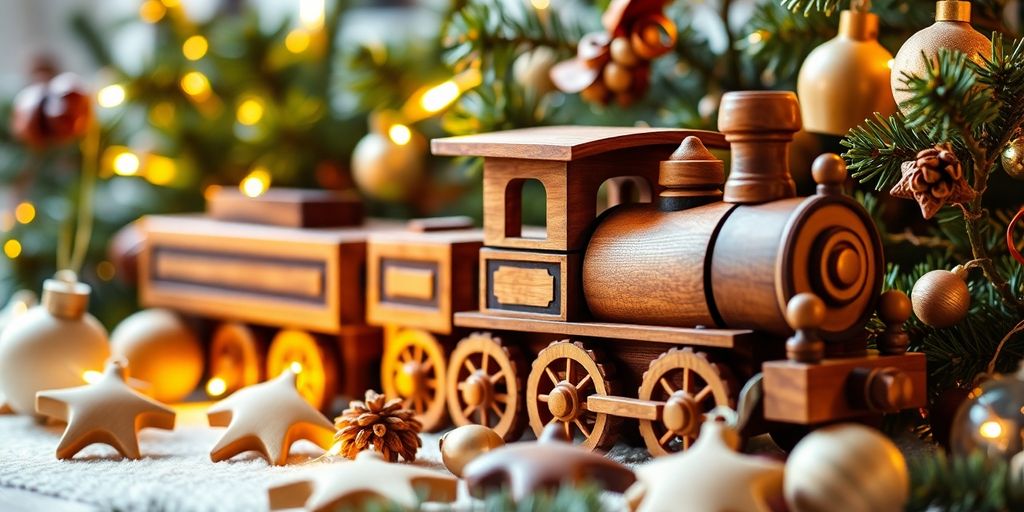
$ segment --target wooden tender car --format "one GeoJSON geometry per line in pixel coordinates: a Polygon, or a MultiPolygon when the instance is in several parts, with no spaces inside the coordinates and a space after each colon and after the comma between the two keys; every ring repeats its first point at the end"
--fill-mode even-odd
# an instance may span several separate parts
{"type": "Polygon", "coordinates": [[[637,421],[642,440],[653,455],[687,448],[695,438],[705,414],[718,405],[734,406],[741,384],[752,379],[762,385],[764,426],[778,436],[790,432],[786,425],[810,426],[924,405],[926,363],[922,354],[908,353],[900,325],[909,317],[909,301],[899,292],[882,293],[883,256],[879,236],[865,209],[843,193],[846,166],[834,155],[818,158],[814,171],[819,193],[806,198],[796,197],[786,152],[801,117],[792,93],[748,92],[724,95],[719,126],[723,133],[649,128],[548,127],[433,140],[434,154],[484,157],[484,227],[478,267],[469,263],[480,242],[451,235],[375,235],[369,240],[369,321],[387,327],[383,388],[405,398],[435,426],[442,422],[444,401],[454,424],[482,423],[509,439],[518,437],[526,421],[536,433],[554,422],[587,447],[604,447],[613,441],[619,420],[637,421]],[[539,180],[546,192],[546,227],[538,232],[520,226],[522,189],[525,180],[539,180]],[[615,203],[634,187],[648,203],[620,205],[598,214],[598,190],[606,182],[615,203]],[[866,349],[866,326],[882,298],[879,317],[888,325],[876,351],[866,349]],[[724,164],[707,149],[731,149],[731,173],[724,180],[724,164]],[[472,269],[478,272],[478,306],[466,295],[472,269]]]}

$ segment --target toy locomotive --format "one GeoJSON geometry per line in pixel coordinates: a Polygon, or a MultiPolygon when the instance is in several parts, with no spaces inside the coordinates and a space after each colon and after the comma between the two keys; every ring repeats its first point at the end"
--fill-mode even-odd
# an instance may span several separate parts
{"type": "Polygon", "coordinates": [[[818,157],[814,171],[818,194],[798,199],[789,170],[788,146],[801,121],[795,95],[781,92],[736,92],[723,95],[718,132],[651,128],[545,127],[433,140],[434,154],[484,157],[484,229],[440,221],[419,222],[413,230],[390,222],[361,222],[355,206],[344,201],[291,200],[277,196],[223,200],[206,216],[152,216],[145,221],[146,241],[140,261],[141,300],[145,306],[162,306],[223,322],[212,333],[210,376],[231,376],[231,390],[295,363],[304,369],[306,396],[325,407],[336,390],[355,395],[374,382],[370,362],[380,359],[380,383],[389,395],[402,397],[428,427],[484,423],[509,440],[519,437],[527,423],[536,434],[553,421],[588,448],[607,447],[621,419],[637,420],[644,445],[655,455],[687,448],[696,437],[705,414],[717,406],[735,406],[740,385],[757,376],[763,391],[763,428],[781,437],[791,425],[810,426],[924,405],[925,358],[907,351],[901,325],[909,316],[909,300],[899,292],[882,293],[883,258],[879,236],[865,209],[843,193],[845,166],[835,154],[818,157]],[[539,180],[546,193],[546,227],[521,226],[522,188],[526,180],[539,180]],[[885,326],[876,351],[866,350],[867,324],[877,307],[885,326]],[[724,164],[708,149],[731,150],[731,172],[725,181],[724,164]],[[602,184],[610,207],[598,214],[602,184]],[[267,350],[261,340],[278,330],[267,350]]]}

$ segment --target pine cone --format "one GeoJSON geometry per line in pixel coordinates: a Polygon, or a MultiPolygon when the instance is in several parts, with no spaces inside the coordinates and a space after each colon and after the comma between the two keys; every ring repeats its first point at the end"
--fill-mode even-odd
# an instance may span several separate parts
{"type": "Polygon", "coordinates": [[[417,449],[423,444],[418,434],[423,426],[414,417],[414,411],[401,407],[402,399],[386,400],[386,396],[367,389],[364,401],[351,401],[349,407],[334,421],[338,430],[334,437],[340,444],[340,454],[353,460],[359,452],[372,446],[382,457],[390,462],[396,462],[400,454],[405,461],[410,462],[415,460],[417,449]]]}
{"type": "Polygon", "coordinates": [[[949,143],[943,143],[919,152],[914,160],[902,163],[902,178],[890,191],[891,196],[917,200],[925,219],[931,218],[944,205],[970,202],[975,196],[975,192],[966,181],[961,164],[949,143]]]}
{"type": "Polygon", "coordinates": [[[963,179],[963,172],[960,162],[949,143],[943,143],[931,148],[920,151],[915,160],[916,171],[910,183],[911,190],[918,193],[927,193],[937,200],[945,199],[950,195],[956,182],[963,179]]]}

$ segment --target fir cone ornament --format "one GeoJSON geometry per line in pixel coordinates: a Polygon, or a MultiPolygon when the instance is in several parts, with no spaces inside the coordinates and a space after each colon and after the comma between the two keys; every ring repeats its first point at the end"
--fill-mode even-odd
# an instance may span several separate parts
{"type": "Polygon", "coordinates": [[[390,462],[396,462],[400,455],[407,462],[414,462],[418,448],[423,444],[418,434],[422,427],[419,421],[414,418],[415,412],[401,407],[402,399],[387,400],[386,396],[367,389],[364,401],[351,401],[349,407],[334,421],[338,430],[334,437],[340,445],[340,454],[350,459],[355,459],[358,453],[371,447],[390,462]]]}
{"type": "Polygon", "coordinates": [[[974,197],[975,193],[965,180],[961,164],[949,143],[942,143],[934,147],[920,151],[913,161],[904,162],[901,169],[902,177],[890,191],[891,196],[915,200],[919,203],[923,217],[930,220],[944,205],[970,202],[974,197]]]}

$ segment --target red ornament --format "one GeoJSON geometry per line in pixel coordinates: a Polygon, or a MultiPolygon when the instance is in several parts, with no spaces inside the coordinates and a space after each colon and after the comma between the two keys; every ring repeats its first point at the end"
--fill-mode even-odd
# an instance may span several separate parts
{"type": "Polygon", "coordinates": [[[30,146],[39,147],[67,142],[81,137],[85,134],[92,119],[92,110],[90,97],[78,77],[71,73],[63,73],[46,82],[35,83],[22,90],[14,99],[11,129],[15,136],[30,146]]]}
{"type": "Polygon", "coordinates": [[[1006,241],[1010,254],[1022,265],[1024,265],[1024,257],[1017,248],[1017,245],[1014,239],[1014,230],[1017,225],[1024,217],[1024,206],[1022,206],[1009,223],[1006,234],[1006,241]]]}

